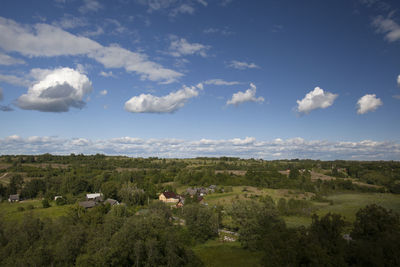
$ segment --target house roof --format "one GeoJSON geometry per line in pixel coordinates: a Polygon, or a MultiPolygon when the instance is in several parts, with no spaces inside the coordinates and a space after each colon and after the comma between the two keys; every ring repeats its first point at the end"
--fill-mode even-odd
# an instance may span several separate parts
{"type": "Polygon", "coordinates": [[[166,191],[168,192],[163,192],[163,194],[167,199],[172,198],[178,198],[178,197],[174,192],[170,192],[166,191]]]}
{"type": "Polygon", "coordinates": [[[100,193],[89,193],[91,194],[86,194],[86,198],[91,199],[93,199],[97,197],[101,197],[103,195],[100,193]]]}
{"type": "Polygon", "coordinates": [[[92,200],[88,201],[79,202],[79,206],[83,207],[84,208],[91,208],[96,206],[98,204],[94,201],[90,201],[92,200]]]}
{"type": "Polygon", "coordinates": [[[13,194],[15,195],[10,195],[9,198],[11,200],[19,200],[19,194],[13,194]]]}

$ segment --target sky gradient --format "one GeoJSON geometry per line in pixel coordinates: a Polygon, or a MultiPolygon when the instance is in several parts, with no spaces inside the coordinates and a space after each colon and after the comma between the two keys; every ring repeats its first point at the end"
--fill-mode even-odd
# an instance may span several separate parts
{"type": "Polygon", "coordinates": [[[0,154],[40,154],[101,153],[113,155],[176,157],[219,156],[272,159],[295,158],[374,160],[400,160],[400,3],[396,1],[364,0],[311,1],[165,0],[100,1],[90,0],[12,1],[4,0],[0,13],[0,154]]]}

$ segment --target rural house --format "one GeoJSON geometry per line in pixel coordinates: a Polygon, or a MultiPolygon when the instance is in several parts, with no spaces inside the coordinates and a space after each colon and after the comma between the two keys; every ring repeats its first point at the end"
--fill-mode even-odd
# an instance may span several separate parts
{"type": "Polygon", "coordinates": [[[94,201],[98,202],[103,201],[103,194],[101,193],[89,193],[91,194],[86,194],[86,201],[94,201]]]}
{"type": "Polygon", "coordinates": [[[10,195],[8,199],[8,200],[10,203],[14,202],[18,202],[20,199],[19,194],[13,194],[15,195],[10,195]]]}
{"type": "Polygon", "coordinates": [[[159,195],[159,200],[165,203],[175,203],[179,202],[179,195],[178,195],[173,192],[164,192],[159,195]]]}

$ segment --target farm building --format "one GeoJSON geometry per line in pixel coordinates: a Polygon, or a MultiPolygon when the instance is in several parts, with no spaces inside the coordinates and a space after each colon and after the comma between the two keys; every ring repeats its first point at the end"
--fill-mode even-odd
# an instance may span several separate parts
{"type": "Polygon", "coordinates": [[[179,202],[179,195],[178,195],[173,192],[164,192],[159,195],[159,200],[166,203],[175,203],[179,202]]]}
{"type": "Polygon", "coordinates": [[[98,201],[103,201],[103,194],[101,193],[89,193],[91,194],[86,194],[86,201],[95,201],[100,202],[98,201]]]}
{"type": "Polygon", "coordinates": [[[13,194],[15,195],[10,195],[8,199],[8,200],[10,203],[14,202],[18,202],[20,199],[19,194],[13,194]]]}

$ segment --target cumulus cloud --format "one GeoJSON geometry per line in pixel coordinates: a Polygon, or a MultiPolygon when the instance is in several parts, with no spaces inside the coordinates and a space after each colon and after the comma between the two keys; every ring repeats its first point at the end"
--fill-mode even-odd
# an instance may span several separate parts
{"type": "Polygon", "coordinates": [[[307,114],[313,110],[319,108],[323,109],[328,107],[332,105],[335,100],[338,96],[337,94],[332,94],[334,93],[327,92],[322,89],[318,87],[315,87],[315,89],[307,94],[306,95],[302,100],[297,100],[297,104],[298,104],[297,110],[298,112],[307,114]]]}
{"type": "Polygon", "coordinates": [[[25,64],[25,61],[20,59],[17,59],[5,54],[0,52],[0,65],[5,65],[7,66],[12,65],[25,64]]]}
{"type": "Polygon", "coordinates": [[[3,90],[0,86],[0,101],[2,101],[4,96],[3,95],[3,90]]]}
{"type": "Polygon", "coordinates": [[[397,79],[397,83],[399,87],[400,85],[400,75],[398,75],[397,79]]]}
{"type": "Polygon", "coordinates": [[[33,28],[29,26],[19,24],[12,20],[0,17],[0,47],[6,51],[13,51],[29,57],[36,57],[73,56],[84,55],[102,64],[107,68],[123,68],[128,72],[133,72],[138,74],[143,79],[168,83],[176,81],[183,74],[166,68],[158,64],[149,60],[146,54],[131,51],[115,45],[105,47],[97,42],[85,37],[75,35],[65,31],[63,29],[47,24],[36,24],[33,28]]]}
{"type": "Polygon", "coordinates": [[[102,90],[100,93],[100,95],[104,96],[108,94],[108,91],[106,90],[102,90]]]}
{"type": "Polygon", "coordinates": [[[133,97],[125,103],[125,110],[134,113],[172,113],[179,109],[183,107],[187,101],[191,98],[198,96],[198,92],[197,88],[193,86],[189,87],[184,86],[183,88],[179,90],[160,97],[149,94],[142,94],[138,96],[133,97]]]}
{"type": "Polygon", "coordinates": [[[44,112],[67,112],[71,107],[78,108],[84,107],[86,103],[83,101],[84,97],[92,91],[92,86],[90,81],[87,76],[73,69],[67,68],[60,68],[52,70],[43,70],[37,69],[33,71],[33,75],[36,76],[37,80],[33,85],[29,87],[27,94],[24,94],[18,98],[16,103],[19,108],[30,110],[36,110],[44,112]]]}
{"type": "Polygon", "coordinates": [[[227,81],[220,79],[211,79],[209,80],[204,81],[204,84],[209,85],[215,85],[219,86],[224,85],[228,86],[241,84],[239,82],[235,81],[227,81]]]}
{"type": "Polygon", "coordinates": [[[251,69],[258,68],[260,67],[254,63],[250,63],[238,61],[236,60],[232,60],[228,65],[229,67],[241,70],[247,69],[251,69]]]}
{"type": "Polygon", "coordinates": [[[377,98],[375,94],[366,94],[357,101],[357,107],[358,105],[357,113],[360,114],[364,114],[368,112],[372,112],[376,110],[379,106],[383,105],[383,101],[382,103],[381,99],[377,98]]]}
{"type": "Polygon", "coordinates": [[[400,25],[390,18],[385,18],[382,16],[378,16],[373,20],[372,25],[377,29],[375,30],[379,33],[385,34],[385,39],[390,42],[394,42],[395,41],[400,40],[400,25]]]}
{"type": "Polygon", "coordinates": [[[316,140],[308,141],[302,138],[280,139],[269,141],[259,141],[252,137],[225,139],[207,139],[193,140],[167,139],[145,139],[133,137],[124,137],[100,140],[93,140],[82,138],[67,139],[55,137],[41,137],[35,136],[24,138],[14,135],[0,139],[0,154],[41,154],[45,153],[60,154],[80,153],[89,154],[103,153],[110,155],[123,155],[141,157],[148,157],[152,156],[178,158],[190,158],[202,156],[216,157],[223,156],[229,156],[245,158],[280,159],[288,159],[295,158],[333,160],[337,159],[364,160],[400,160],[400,144],[394,142],[365,140],[356,142],[332,142],[316,140]]]}
{"type": "Polygon", "coordinates": [[[169,49],[172,56],[178,57],[197,54],[203,57],[207,57],[206,51],[211,47],[198,43],[189,43],[186,39],[182,38],[178,38],[177,36],[171,36],[171,40],[169,49]]]}
{"type": "Polygon", "coordinates": [[[256,86],[252,83],[250,83],[250,88],[248,89],[244,92],[239,91],[239,92],[233,94],[230,100],[228,100],[226,104],[229,105],[233,105],[237,106],[240,104],[247,102],[264,102],[264,98],[262,97],[260,97],[256,98],[256,86]]]}

